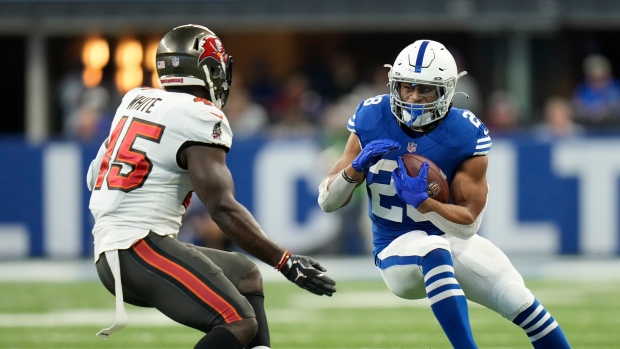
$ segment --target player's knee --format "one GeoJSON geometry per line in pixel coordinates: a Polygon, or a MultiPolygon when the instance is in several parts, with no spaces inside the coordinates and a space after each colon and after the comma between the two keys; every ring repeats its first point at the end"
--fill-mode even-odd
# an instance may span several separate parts
{"type": "Polygon", "coordinates": [[[250,293],[263,293],[263,287],[262,276],[258,267],[258,266],[254,265],[248,272],[244,278],[242,279],[237,287],[238,291],[243,294],[250,293]]]}
{"type": "Polygon", "coordinates": [[[521,312],[529,307],[535,300],[535,298],[529,289],[523,284],[525,283],[516,281],[501,283],[496,286],[493,291],[493,298],[497,300],[496,309],[497,312],[510,321],[514,320],[521,312]]]}
{"type": "Polygon", "coordinates": [[[248,344],[255,336],[258,331],[258,324],[255,318],[246,318],[244,319],[223,325],[221,325],[229,331],[244,345],[248,344]]]}
{"type": "Polygon", "coordinates": [[[389,290],[395,295],[401,298],[408,299],[422,299],[426,297],[424,279],[419,266],[415,265],[408,265],[404,266],[395,266],[381,272],[385,282],[389,290]]]}
{"type": "Polygon", "coordinates": [[[256,267],[256,263],[245,254],[237,252],[232,252],[235,257],[235,262],[241,266],[241,270],[246,270],[244,271],[248,272],[255,267],[256,267]]]}

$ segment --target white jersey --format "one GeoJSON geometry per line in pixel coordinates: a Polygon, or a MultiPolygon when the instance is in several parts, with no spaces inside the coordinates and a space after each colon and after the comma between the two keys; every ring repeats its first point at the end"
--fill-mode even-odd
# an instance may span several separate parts
{"type": "Polygon", "coordinates": [[[193,189],[187,169],[181,168],[178,162],[178,152],[186,146],[197,143],[219,146],[227,150],[231,147],[232,135],[229,123],[222,111],[207,100],[183,93],[168,92],[158,89],[136,88],[126,94],[116,112],[111,128],[108,145],[96,179],[89,206],[96,221],[93,229],[95,259],[104,251],[129,248],[133,243],[144,237],[151,231],[161,235],[177,235],[193,189]]]}

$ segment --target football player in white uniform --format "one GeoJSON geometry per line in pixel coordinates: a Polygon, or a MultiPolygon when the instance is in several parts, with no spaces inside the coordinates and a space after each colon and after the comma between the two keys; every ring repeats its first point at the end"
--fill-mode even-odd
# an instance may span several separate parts
{"type": "Polygon", "coordinates": [[[476,348],[469,322],[466,298],[494,310],[525,330],[534,348],[570,348],[565,335],[555,320],[526,287],[521,276],[502,252],[488,240],[476,235],[486,206],[488,189],[486,175],[491,139],[484,124],[469,111],[451,106],[458,78],[465,73],[458,74],[454,58],[442,44],[429,40],[420,40],[408,46],[399,54],[389,72],[389,94],[373,97],[362,102],[347,124],[351,134],[343,154],[319,187],[319,204],[324,211],[331,212],[347,204],[355,187],[366,182],[372,225],[375,261],[390,291],[401,298],[416,299],[428,297],[433,311],[453,347],[461,349],[476,348]],[[442,203],[429,197],[427,178],[428,163],[422,166],[419,177],[409,177],[400,158],[407,153],[421,154],[439,166],[446,175],[450,185],[451,203],[442,203]]]}
{"type": "Polygon", "coordinates": [[[180,242],[176,237],[192,192],[196,193],[222,231],[242,248],[284,274],[289,280],[315,294],[331,296],[336,290],[334,281],[324,274],[325,268],[309,257],[293,254],[270,239],[249,212],[235,199],[233,179],[226,165],[226,154],[231,146],[232,134],[228,120],[220,109],[226,102],[232,77],[232,61],[218,37],[207,28],[196,25],[184,25],[171,30],[160,41],[156,56],[156,65],[163,89],[136,88],[126,94],[116,112],[108,139],[103,144],[87,175],[87,183],[92,192],[90,208],[95,218],[94,235],[96,268],[101,281],[110,292],[116,295],[117,317],[113,326],[98,333],[105,338],[127,324],[127,317],[123,303],[156,308],[175,321],[207,333],[194,348],[269,348],[270,342],[265,310],[261,275],[257,267],[246,255],[205,248],[180,242]]]}

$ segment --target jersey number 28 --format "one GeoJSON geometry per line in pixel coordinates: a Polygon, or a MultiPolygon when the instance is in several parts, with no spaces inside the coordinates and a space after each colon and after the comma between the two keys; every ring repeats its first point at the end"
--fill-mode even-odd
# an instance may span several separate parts
{"type": "Polygon", "coordinates": [[[120,190],[124,192],[128,192],[142,187],[152,169],[152,164],[145,152],[138,150],[133,147],[137,138],[142,138],[156,143],[160,142],[165,126],[157,124],[144,120],[136,118],[132,119],[130,125],[123,131],[125,125],[129,117],[125,116],[120,120],[110,136],[109,143],[104,157],[101,166],[94,189],[96,190],[100,189],[105,179],[109,190],[120,190]],[[122,164],[128,165],[130,169],[127,173],[122,173],[123,168],[122,164]],[[120,145],[115,155],[114,150],[119,139],[121,139],[120,145]]]}

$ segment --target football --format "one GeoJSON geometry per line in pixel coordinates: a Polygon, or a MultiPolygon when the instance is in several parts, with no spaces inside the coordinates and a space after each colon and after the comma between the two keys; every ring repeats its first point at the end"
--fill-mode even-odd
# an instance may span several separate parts
{"type": "Polygon", "coordinates": [[[428,181],[428,185],[427,192],[429,196],[440,202],[445,203],[449,203],[449,186],[446,179],[447,177],[435,163],[423,156],[418,154],[406,154],[402,156],[403,163],[407,170],[408,175],[414,177],[418,175],[422,163],[426,161],[429,165],[427,181],[428,181]]]}

